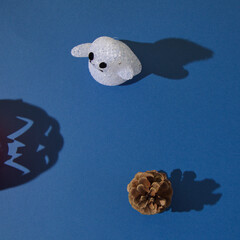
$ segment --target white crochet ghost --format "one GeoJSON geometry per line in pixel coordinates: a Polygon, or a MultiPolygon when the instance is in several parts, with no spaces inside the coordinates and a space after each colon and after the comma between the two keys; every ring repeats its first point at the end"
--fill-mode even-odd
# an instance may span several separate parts
{"type": "Polygon", "coordinates": [[[71,50],[71,54],[75,57],[88,57],[89,59],[88,67],[91,74],[94,79],[98,82],[104,85],[111,86],[119,85],[123,83],[128,80],[130,80],[136,75],[140,73],[142,69],[142,65],[137,57],[127,45],[120,41],[109,37],[98,37],[93,43],[89,43],[81,44],[75,47],[71,50]]]}

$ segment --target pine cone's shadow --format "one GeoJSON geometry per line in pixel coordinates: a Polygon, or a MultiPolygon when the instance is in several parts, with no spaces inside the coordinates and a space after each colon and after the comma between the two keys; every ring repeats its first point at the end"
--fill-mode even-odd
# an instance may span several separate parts
{"type": "Polygon", "coordinates": [[[184,173],[179,169],[173,170],[169,179],[171,181],[173,190],[173,195],[172,202],[170,208],[172,212],[187,212],[193,210],[200,211],[204,209],[204,205],[215,205],[220,199],[222,195],[221,193],[214,193],[215,190],[221,186],[212,179],[205,179],[201,181],[196,181],[196,173],[192,171],[185,171],[184,173]]]}
{"type": "Polygon", "coordinates": [[[63,138],[60,133],[59,123],[55,119],[51,117],[42,109],[24,102],[21,100],[0,100],[0,190],[20,185],[25,183],[33,179],[56,164],[59,152],[63,146],[63,138]]]}
{"type": "Polygon", "coordinates": [[[210,59],[213,55],[213,51],[188,40],[177,38],[166,38],[158,41],[154,43],[145,43],[135,42],[127,40],[120,40],[130,47],[142,63],[142,72],[131,80],[126,82],[122,84],[122,86],[132,84],[137,82],[149,75],[153,74],[164,77],[170,79],[176,79],[174,80],[182,79],[188,76],[189,72],[184,68],[184,66],[195,61],[210,59]]]}

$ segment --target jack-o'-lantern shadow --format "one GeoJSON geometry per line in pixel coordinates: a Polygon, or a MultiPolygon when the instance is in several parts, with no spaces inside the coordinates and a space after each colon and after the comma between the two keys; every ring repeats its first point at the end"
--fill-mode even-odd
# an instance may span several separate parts
{"type": "Polygon", "coordinates": [[[196,61],[210,59],[213,55],[213,51],[188,40],[177,38],[166,38],[158,41],[154,43],[147,43],[135,42],[127,40],[122,40],[125,44],[129,46],[139,59],[142,64],[142,72],[131,80],[126,82],[122,84],[122,86],[132,84],[137,82],[149,75],[154,74],[165,78],[177,80],[182,79],[188,77],[189,72],[183,67],[188,64],[196,61]]]}
{"type": "Polygon", "coordinates": [[[45,111],[38,107],[31,105],[20,100],[0,100],[0,190],[17,186],[25,183],[35,178],[39,175],[53,166],[58,161],[58,154],[63,146],[63,138],[60,133],[60,128],[58,122],[47,114],[45,111]]]}
{"type": "Polygon", "coordinates": [[[192,210],[201,211],[205,205],[215,205],[220,199],[222,195],[221,193],[215,193],[213,192],[221,186],[212,179],[206,179],[198,181],[196,179],[197,176],[195,172],[191,171],[185,171],[183,174],[180,169],[176,169],[171,172],[169,179],[171,181],[173,190],[173,194],[171,206],[168,210],[170,210],[173,212],[188,212],[192,210]]]}

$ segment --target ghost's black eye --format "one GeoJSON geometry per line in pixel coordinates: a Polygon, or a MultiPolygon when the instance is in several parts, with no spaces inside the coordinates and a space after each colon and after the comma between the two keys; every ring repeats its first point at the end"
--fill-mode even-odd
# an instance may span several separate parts
{"type": "Polygon", "coordinates": [[[94,56],[93,52],[90,52],[88,56],[90,61],[92,61],[94,58],[94,56]]]}
{"type": "Polygon", "coordinates": [[[100,68],[106,68],[107,66],[107,64],[105,62],[101,62],[99,65],[100,68]]]}

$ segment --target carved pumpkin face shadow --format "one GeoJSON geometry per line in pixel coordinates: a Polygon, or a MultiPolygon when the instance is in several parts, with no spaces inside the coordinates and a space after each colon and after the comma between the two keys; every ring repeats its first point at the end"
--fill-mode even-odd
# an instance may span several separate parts
{"type": "Polygon", "coordinates": [[[60,128],[58,122],[47,114],[45,111],[38,107],[25,103],[21,100],[0,100],[0,190],[20,185],[25,183],[37,177],[38,175],[52,167],[58,161],[58,154],[63,146],[63,138],[60,133],[60,128]]]}

